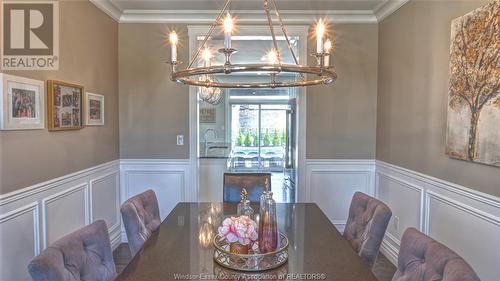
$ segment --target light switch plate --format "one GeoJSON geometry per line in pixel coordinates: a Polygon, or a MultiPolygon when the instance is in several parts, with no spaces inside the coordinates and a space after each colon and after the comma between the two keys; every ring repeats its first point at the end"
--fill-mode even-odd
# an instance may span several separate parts
{"type": "Polygon", "coordinates": [[[177,145],[179,146],[183,146],[184,144],[184,136],[182,135],[177,135],[177,145]]]}

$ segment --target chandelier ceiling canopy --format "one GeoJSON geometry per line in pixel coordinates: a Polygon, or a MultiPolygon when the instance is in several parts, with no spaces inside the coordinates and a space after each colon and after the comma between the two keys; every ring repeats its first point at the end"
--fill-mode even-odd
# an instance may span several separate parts
{"type": "Polygon", "coordinates": [[[179,83],[201,87],[199,95],[205,95],[213,100],[220,100],[220,98],[214,98],[213,95],[222,95],[222,88],[265,88],[288,87],[299,87],[323,84],[331,84],[336,80],[337,76],[333,67],[330,62],[332,54],[332,42],[326,34],[326,24],[320,19],[315,28],[316,42],[316,52],[311,55],[316,58],[316,64],[312,66],[301,65],[295,53],[279,10],[275,0],[263,0],[263,11],[267,17],[273,47],[263,57],[267,60],[263,63],[235,64],[231,63],[231,56],[238,51],[233,47],[231,38],[235,29],[235,19],[231,17],[228,10],[231,0],[226,1],[195,54],[185,69],[178,69],[181,63],[178,59],[177,47],[179,42],[178,37],[175,31],[171,32],[169,38],[171,48],[170,63],[172,67],[171,80],[179,83]],[[217,51],[224,56],[225,62],[219,65],[213,63],[214,55],[208,45],[217,27],[221,27],[224,34],[224,46],[217,51]],[[272,18],[271,11],[275,13],[277,21],[277,25],[283,36],[294,63],[288,64],[282,62],[282,55],[278,47],[277,36],[275,30],[275,23],[272,18]],[[254,75],[257,74],[265,74],[269,77],[267,81],[260,80],[252,82],[221,81],[225,75],[236,74],[245,74],[254,75]],[[296,79],[283,81],[277,78],[280,74],[290,74],[295,75],[296,79]],[[202,66],[194,65],[198,60],[202,61],[202,66]]]}

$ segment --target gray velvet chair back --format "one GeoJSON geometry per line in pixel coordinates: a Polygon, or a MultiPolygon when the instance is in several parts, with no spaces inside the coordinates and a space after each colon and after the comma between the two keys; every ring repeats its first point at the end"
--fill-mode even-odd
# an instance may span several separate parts
{"type": "Polygon", "coordinates": [[[389,221],[392,215],[391,210],[382,202],[361,192],[356,192],[353,196],[349,211],[349,215],[343,235],[350,243],[352,247],[369,267],[372,267],[378,255],[380,246],[384,237],[389,221]]]}
{"type": "Polygon", "coordinates": [[[130,248],[133,256],[137,253],[143,244],[159,226],[161,223],[157,198],[153,190],[148,190],[131,198],[122,204],[121,208],[121,212],[130,248]]]}
{"type": "Polygon", "coordinates": [[[398,267],[392,281],[432,281],[436,280],[447,281],[480,281],[473,269],[457,254],[442,244],[436,241],[413,228],[408,228],[403,235],[398,260],[398,267]]]}
{"type": "Polygon", "coordinates": [[[271,173],[224,173],[223,198],[224,202],[240,202],[240,195],[242,188],[246,189],[248,193],[248,200],[253,203],[257,203],[260,202],[260,197],[265,189],[266,178],[271,186],[271,173]]]}
{"type": "Polygon", "coordinates": [[[116,276],[116,271],[107,227],[104,221],[100,220],[93,223],[60,239],[49,246],[38,256],[31,261],[28,266],[28,270],[31,276],[34,281],[112,281],[116,276]]]}

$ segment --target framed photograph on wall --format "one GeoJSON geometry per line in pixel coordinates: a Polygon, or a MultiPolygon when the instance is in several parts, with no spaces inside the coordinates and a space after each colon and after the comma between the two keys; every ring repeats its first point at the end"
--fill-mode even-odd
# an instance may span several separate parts
{"type": "Polygon", "coordinates": [[[0,73],[0,130],[20,130],[41,129],[45,129],[45,123],[44,82],[27,78],[0,73]]]}
{"type": "Polygon", "coordinates": [[[74,130],[83,129],[83,99],[84,87],[82,86],[59,81],[49,80],[47,82],[47,96],[48,110],[47,114],[48,118],[48,127],[50,131],[74,130]]]}
{"type": "Polygon", "coordinates": [[[105,96],[91,93],[86,93],[86,126],[104,126],[104,97],[105,96]]]}

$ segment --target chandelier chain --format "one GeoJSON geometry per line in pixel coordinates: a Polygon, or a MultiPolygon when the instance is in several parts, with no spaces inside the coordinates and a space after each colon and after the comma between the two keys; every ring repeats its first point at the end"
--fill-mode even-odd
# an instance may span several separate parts
{"type": "Polygon", "coordinates": [[[224,13],[227,9],[231,1],[232,0],[226,0],[226,1],[223,7],[210,28],[208,33],[205,37],[203,41],[201,46],[197,49],[197,51],[195,55],[191,60],[187,68],[187,70],[191,68],[198,57],[201,51],[205,46],[210,37],[217,26],[220,22],[224,13]]]}
{"type": "MultiPolygon", "coordinates": [[[[290,42],[290,40],[285,26],[280,13],[277,5],[276,0],[270,0],[273,4],[276,16],[280,25],[281,30],[284,35],[289,50],[296,65],[300,65],[297,57],[290,42]]],[[[300,74],[301,80],[305,80],[305,78],[303,74],[302,73],[300,74]]]]}
{"type": "Polygon", "coordinates": [[[277,43],[276,37],[272,20],[270,13],[269,5],[269,1],[268,0],[264,0],[264,7],[268,21],[269,26],[272,38],[274,48],[275,52],[277,52],[278,59],[278,63],[281,64],[281,55],[278,48],[277,43]]]}

